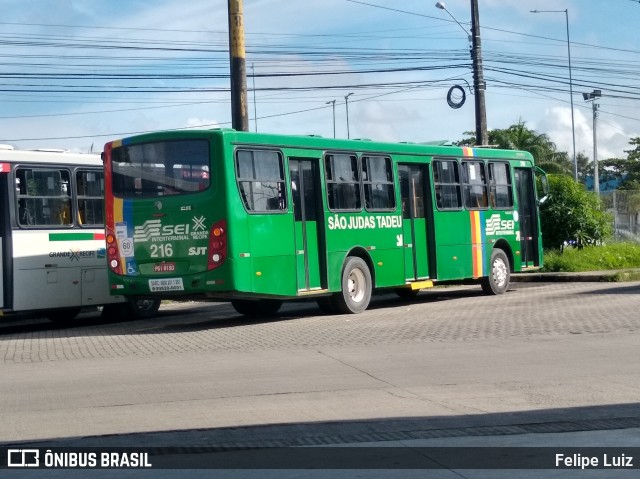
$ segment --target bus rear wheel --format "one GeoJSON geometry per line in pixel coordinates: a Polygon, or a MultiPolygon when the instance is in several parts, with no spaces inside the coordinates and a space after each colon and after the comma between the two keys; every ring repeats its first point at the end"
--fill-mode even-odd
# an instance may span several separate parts
{"type": "Polygon", "coordinates": [[[501,249],[494,249],[491,256],[491,262],[489,276],[485,277],[481,280],[481,285],[484,292],[489,295],[496,295],[505,293],[509,287],[510,277],[510,262],[505,252],[501,249]]]}
{"type": "Polygon", "coordinates": [[[371,298],[372,290],[372,280],[369,268],[365,261],[358,257],[352,256],[347,258],[343,269],[342,278],[342,291],[334,296],[333,301],[335,307],[338,313],[353,314],[361,313],[367,309],[371,298]]]}
{"type": "Polygon", "coordinates": [[[249,316],[275,316],[282,306],[282,301],[269,299],[253,300],[236,299],[231,301],[232,306],[238,313],[249,316]]]}
{"type": "Polygon", "coordinates": [[[134,298],[127,298],[127,308],[128,316],[135,319],[146,319],[154,317],[158,311],[161,303],[161,299],[141,299],[133,297],[134,298]]]}

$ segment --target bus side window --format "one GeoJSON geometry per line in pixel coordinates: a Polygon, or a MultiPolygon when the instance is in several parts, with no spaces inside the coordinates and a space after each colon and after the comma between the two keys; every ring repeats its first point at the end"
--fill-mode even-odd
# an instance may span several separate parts
{"type": "Polygon", "coordinates": [[[91,226],[102,225],[104,222],[103,214],[104,202],[103,198],[104,194],[104,172],[96,170],[78,170],[76,174],[76,181],[78,208],[78,223],[82,226],[91,226]]]}
{"type": "Polygon", "coordinates": [[[486,180],[485,166],[483,162],[475,161],[463,161],[463,187],[465,206],[469,209],[483,209],[488,207],[487,181],[486,180]]]}
{"type": "Polygon", "coordinates": [[[70,176],[69,171],[65,169],[29,168],[17,168],[16,173],[16,184],[19,179],[19,190],[17,187],[18,205],[18,225],[23,226],[68,226],[72,224],[71,205],[70,176]]]}
{"type": "Polygon", "coordinates": [[[460,178],[458,164],[457,160],[451,160],[437,159],[433,161],[434,188],[437,208],[441,210],[459,210],[462,206],[462,202],[460,178]]]}
{"type": "Polygon", "coordinates": [[[368,211],[383,210],[393,210],[396,208],[392,166],[391,165],[391,158],[378,156],[362,157],[362,163],[363,179],[365,198],[365,205],[368,211]]]}
{"type": "Polygon", "coordinates": [[[362,207],[360,192],[360,179],[357,158],[355,155],[342,154],[329,154],[325,156],[325,168],[327,193],[329,209],[333,211],[338,210],[360,211],[362,207]]]}
{"type": "Polygon", "coordinates": [[[513,197],[510,170],[509,164],[504,162],[489,162],[489,169],[490,193],[490,203],[492,208],[497,209],[509,209],[513,207],[513,197]]]}
{"type": "Polygon", "coordinates": [[[247,211],[252,212],[277,212],[286,210],[283,161],[280,153],[276,151],[262,150],[238,150],[236,154],[236,174],[240,196],[247,211]]]}

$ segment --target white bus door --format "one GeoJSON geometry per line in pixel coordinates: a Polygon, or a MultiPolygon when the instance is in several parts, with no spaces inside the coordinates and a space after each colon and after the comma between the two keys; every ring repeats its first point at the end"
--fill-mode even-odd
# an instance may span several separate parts
{"type": "Polygon", "coordinates": [[[5,276],[9,272],[8,262],[11,256],[7,253],[9,246],[10,235],[9,204],[8,191],[9,185],[8,181],[9,177],[8,173],[10,165],[6,163],[0,163],[0,312],[9,306],[4,302],[9,293],[4,290],[8,289],[8,282],[5,276]]]}

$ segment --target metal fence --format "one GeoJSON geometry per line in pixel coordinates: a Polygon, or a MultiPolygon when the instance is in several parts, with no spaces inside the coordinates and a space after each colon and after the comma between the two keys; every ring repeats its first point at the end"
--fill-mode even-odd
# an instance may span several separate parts
{"type": "Polygon", "coordinates": [[[606,209],[613,216],[614,238],[620,240],[640,242],[640,229],[639,225],[640,213],[640,190],[614,190],[616,191],[601,192],[600,197],[606,209]]]}

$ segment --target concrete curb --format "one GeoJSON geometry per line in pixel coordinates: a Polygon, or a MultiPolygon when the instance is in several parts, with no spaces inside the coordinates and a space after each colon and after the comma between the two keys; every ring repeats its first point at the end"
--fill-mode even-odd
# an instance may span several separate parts
{"type": "Polygon", "coordinates": [[[640,269],[626,269],[622,270],[614,270],[581,272],[568,272],[546,273],[532,272],[534,273],[515,273],[511,275],[511,282],[614,282],[636,280],[640,275],[640,269]]]}

